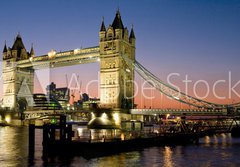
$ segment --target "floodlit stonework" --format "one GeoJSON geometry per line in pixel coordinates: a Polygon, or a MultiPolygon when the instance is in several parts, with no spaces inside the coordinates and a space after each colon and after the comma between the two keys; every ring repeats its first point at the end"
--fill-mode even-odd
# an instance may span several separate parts
{"type": "Polygon", "coordinates": [[[22,39],[20,35],[18,35],[12,47],[13,48],[7,48],[6,44],[5,44],[3,52],[3,76],[2,74],[3,82],[3,106],[8,110],[18,111],[19,109],[18,105],[26,103],[25,107],[29,107],[33,106],[33,100],[32,96],[33,92],[33,87],[34,73],[32,69],[30,68],[18,68],[17,63],[19,61],[25,60],[30,58],[34,56],[34,52],[33,48],[32,48],[30,53],[28,53],[23,44],[22,39]]]}
{"type": "Polygon", "coordinates": [[[130,36],[127,28],[123,26],[121,16],[119,11],[117,11],[115,18],[112,24],[107,29],[105,28],[104,19],[99,33],[100,41],[99,47],[100,49],[100,76],[101,80],[100,85],[100,93],[101,107],[106,108],[133,108],[134,101],[133,97],[134,93],[134,83],[133,85],[134,77],[134,69],[129,69],[126,63],[122,57],[124,55],[133,60],[135,60],[135,36],[132,28],[130,36]]]}

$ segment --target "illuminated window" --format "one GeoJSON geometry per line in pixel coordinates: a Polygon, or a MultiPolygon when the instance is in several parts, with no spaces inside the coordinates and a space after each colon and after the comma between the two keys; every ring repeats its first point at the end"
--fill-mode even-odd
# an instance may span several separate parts
{"type": "Polygon", "coordinates": [[[108,39],[112,39],[113,37],[113,36],[112,32],[109,32],[108,35],[108,39]]]}

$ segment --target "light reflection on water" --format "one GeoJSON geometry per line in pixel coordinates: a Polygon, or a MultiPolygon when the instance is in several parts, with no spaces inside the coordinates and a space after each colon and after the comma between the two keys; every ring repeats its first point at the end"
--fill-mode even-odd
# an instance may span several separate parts
{"type": "Polygon", "coordinates": [[[164,150],[164,166],[167,167],[172,167],[173,166],[172,157],[172,152],[171,148],[166,146],[164,150]]]}
{"type": "MultiPolygon", "coordinates": [[[[171,146],[156,147],[146,148],[141,150],[118,154],[116,155],[87,159],[79,156],[71,157],[59,157],[49,158],[47,165],[50,166],[91,166],[96,167],[119,166],[148,166],[178,167],[188,166],[195,167],[201,166],[205,167],[216,166],[240,166],[239,152],[240,148],[240,138],[231,138],[231,134],[220,134],[209,137],[202,138],[199,145],[171,146]]],[[[6,127],[0,127],[0,167],[21,167],[28,166],[28,128],[6,127]]],[[[33,166],[44,166],[44,163],[41,157],[42,153],[41,143],[42,136],[39,129],[36,133],[36,152],[33,166]]]]}
{"type": "Polygon", "coordinates": [[[27,161],[28,157],[27,151],[28,153],[27,144],[27,138],[28,134],[25,128],[18,127],[14,128],[8,127],[0,127],[0,166],[6,166],[10,167],[21,166],[27,166],[27,161]]]}

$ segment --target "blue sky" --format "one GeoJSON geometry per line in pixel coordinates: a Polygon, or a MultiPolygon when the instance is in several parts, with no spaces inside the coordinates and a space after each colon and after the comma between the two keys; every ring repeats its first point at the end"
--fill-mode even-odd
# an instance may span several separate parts
{"type": "MultiPolygon", "coordinates": [[[[111,24],[115,15],[117,8],[120,8],[121,13],[124,25],[130,28],[133,23],[137,40],[137,45],[136,56],[138,60],[155,74],[165,81],[168,73],[175,72],[180,73],[180,78],[176,79],[177,84],[187,73],[192,80],[203,79],[211,82],[217,79],[227,79],[228,70],[232,72],[234,82],[240,80],[239,72],[240,68],[239,64],[240,60],[240,1],[236,0],[147,0],[140,1],[138,0],[125,1],[107,0],[102,1],[96,0],[87,1],[73,0],[43,0],[39,1],[21,0],[2,0],[0,12],[0,43],[3,47],[5,39],[8,46],[12,46],[14,38],[19,31],[28,50],[33,42],[35,50],[37,55],[44,55],[52,49],[59,51],[69,50],[82,47],[98,46],[98,34],[102,18],[104,15],[106,25],[111,24]]],[[[78,71],[82,78],[87,77],[89,80],[97,77],[97,73],[99,66],[95,64],[88,64],[90,65],[77,66],[66,68],[53,69],[53,81],[58,81],[60,86],[64,86],[64,75],[67,69],[70,73],[78,71]],[[84,77],[85,71],[93,71],[84,77]]]]}

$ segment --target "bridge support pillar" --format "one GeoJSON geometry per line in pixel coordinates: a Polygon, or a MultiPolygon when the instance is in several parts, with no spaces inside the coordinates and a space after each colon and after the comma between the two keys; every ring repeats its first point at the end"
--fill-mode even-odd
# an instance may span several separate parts
{"type": "Polygon", "coordinates": [[[33,124],[29,124],[29,143],[28,147],[29,153],[28,152],[29,156],[29,159],[32,160],[34,159],[35,147],[35,125],[33,124]]]}

